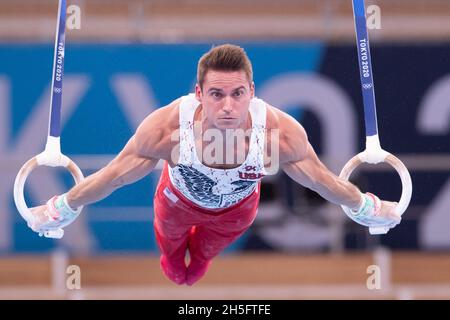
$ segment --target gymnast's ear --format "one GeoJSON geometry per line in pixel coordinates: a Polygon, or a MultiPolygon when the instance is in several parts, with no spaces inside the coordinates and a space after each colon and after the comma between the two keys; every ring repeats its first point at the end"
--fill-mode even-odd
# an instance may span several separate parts
{"type": "Polygon", "coordinates": [[[250,88],[251,98],[254,98],[255,94],[255,85],[253,81],[252,82],[250,85],[250,88]]]}
{"type": "Polygon", "coordinates": [[[195,95],[197,100],[200,101],[201,101],[202,97],[202,91],[201,86],[197,83],[195,86],[195,95]]]}

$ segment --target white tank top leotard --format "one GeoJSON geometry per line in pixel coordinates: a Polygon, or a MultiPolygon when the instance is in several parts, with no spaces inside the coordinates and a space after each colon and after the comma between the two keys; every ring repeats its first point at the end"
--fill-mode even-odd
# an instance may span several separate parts
{"type": "Polygon", "coordinates": [[[250,103],[249,110],[252,122],[252,128],[248,152],[246,159],[239,167],[228,169],[217,169],[206,166],[198,159],[194,139],[194,114],[200,103],[193,93],[182,97],[179,107],[180,137],[180,152],[178,164],[174,167],[168,167],[170,180],[175,188],[196,205],[210,209],[226,208],[239,202],[257,190],[257,185],[266,172],[264,166],[264,152],[266,117],[266,103],[261,99],[253,98],[250,103]]]}

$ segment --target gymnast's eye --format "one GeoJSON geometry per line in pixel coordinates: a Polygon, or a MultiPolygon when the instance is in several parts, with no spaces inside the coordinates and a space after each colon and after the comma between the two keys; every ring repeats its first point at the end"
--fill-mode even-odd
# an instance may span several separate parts
{"type": "Polygon", "coordinates": [[[241,89],[236,91],[235,90],[234,95],[235,97],[239,97],[243,95],[244,93],[245,92],[241,89]]]}
{"type": "Polygon", "coordinates": [[[222,93],[217,91],[213,91],[212,93],[211,91],[211,95],[215,98],[220,98],[222,97],[222,93]]]}

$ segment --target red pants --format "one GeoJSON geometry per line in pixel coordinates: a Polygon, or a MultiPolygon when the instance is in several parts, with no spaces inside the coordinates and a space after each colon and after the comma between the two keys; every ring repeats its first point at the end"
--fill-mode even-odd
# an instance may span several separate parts
{"type": "Polygon", "coordinates": [[[154,224],[156,239],[161,252],[161,265],[165,274],[173,281],[179,284],[183,284],[183,274],[186,273],[187,284],[192,284],[204,275],[211,259],[217,255],[246,231],[250,227],[256,216],[259,202],[260,186],[259,182],[256,191],[236,204],[224,209],[208,209],[197,206],[181,194],[171,183],[168,172],[168,165],[166,161],[157,187],[154,199],[154,209],[155,213],[154,224]],[[184,262],[187,249],[189,250],[190,264],[187,270],[184,262]]]}

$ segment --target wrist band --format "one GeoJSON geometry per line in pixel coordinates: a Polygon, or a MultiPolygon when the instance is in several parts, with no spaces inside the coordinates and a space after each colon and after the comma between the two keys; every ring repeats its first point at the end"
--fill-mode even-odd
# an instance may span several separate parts
{"type": "Polygon", "coordinates": [[[67,200],[67,195],[65,192],[65,194],[58,196],[56,196],[49,200],[48,203],[54,216],[50,216],[54,220],[63,220],[72,219],[76,217],[80,212],[80,207],[76,210],[74,210],[68,205],[67,200]]]}
{"type": "Polygon", "coordinates": [[[353,215],[360,215],[365,209],[367,205],[367,201],[368,201],[365,195],[366,194],[361,193],[361,200],[359,208],[356,210],[350,210],[353,215]]]}

